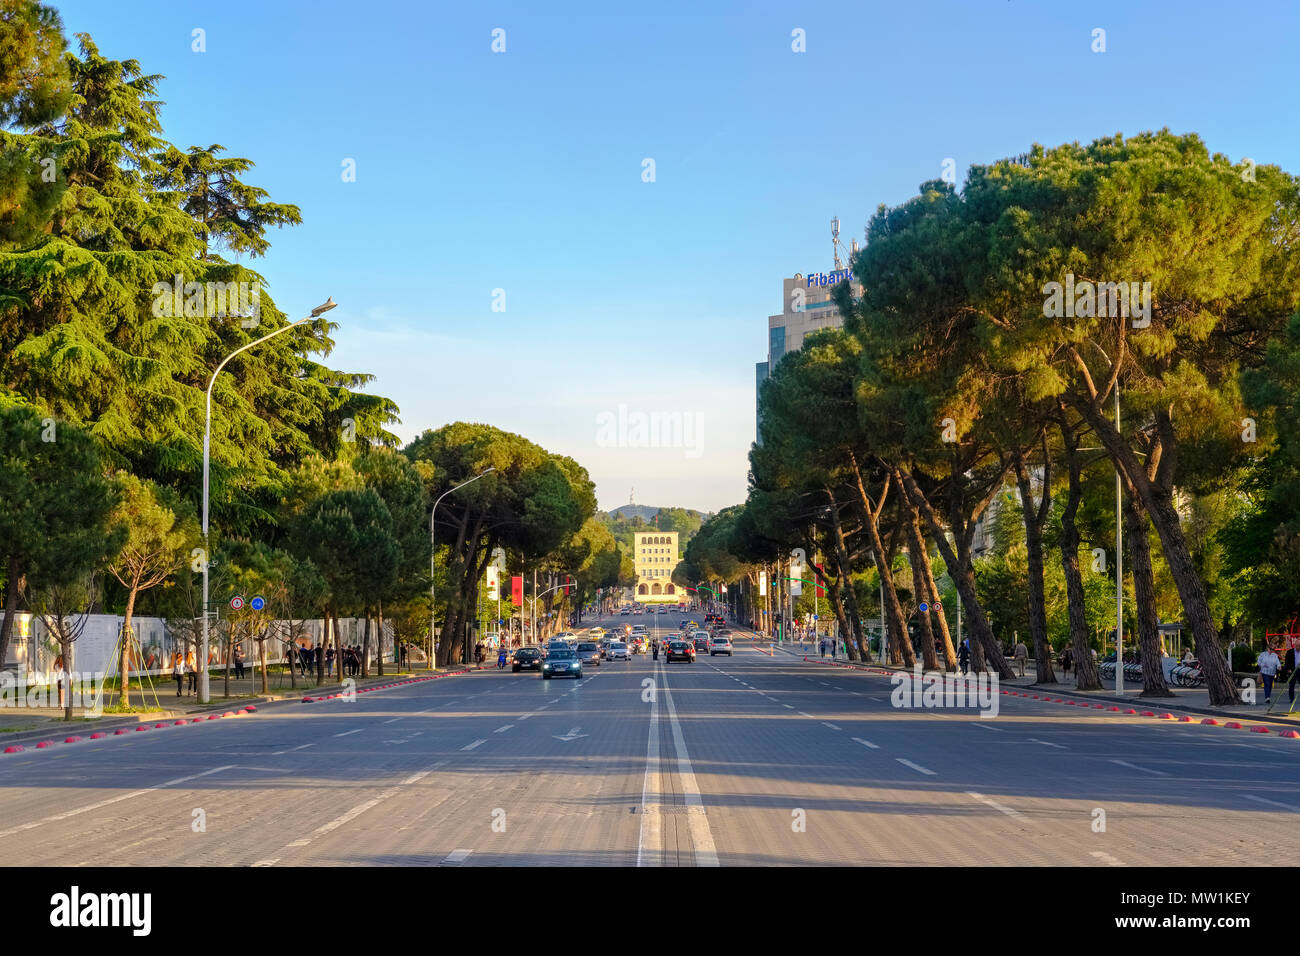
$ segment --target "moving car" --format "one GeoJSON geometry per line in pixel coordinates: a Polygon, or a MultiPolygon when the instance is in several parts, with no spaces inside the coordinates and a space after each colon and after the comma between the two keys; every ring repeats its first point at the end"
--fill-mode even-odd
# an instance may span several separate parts
{"type": "Polygon", "coordinates": [[[518,673],[523,669],[541,670],[543,666],[543,655],[541,649],[534,647],[523,647],[514,651],[512,657],[512,672],[518,673]]]}
{"type": "Polygon", "coordinates": [[[692,633],[693,644],[696,650],[703,651],[708,649],[710,637],[707,631],[701,630],[697,630],[692,633]]]}
{"type": "Polygon", "coordinates": [[[689,641],[678,639],[668,641],[665,656],[665,662],[671,662],[678,659],[692,664],[695,660],[695,648],[689,641]]]}
{"type": "Polygon", "coordinates": [[[729,637],[717,634],[708,641],[708,649],[710,657],[716,654],[725,653],[728,657],[733,656],[733,648],[729,637]]]}
{"type": "Polygon", "coordinates": [[[610,642],[607,653],[607,660],[630,660],[631,651],[628,645],[624,642],[618,641],[610,642]]]}
{"type": "Polygon", "coordinates": [[[601,651],[600,647],[597,643],[590,641],[578,643],[576,650],[578,659],[584,664],[590,663],[594,666],[599,666],[601,661],[601,651]]]}
{"type": "Polygon", "coordinates": [[[577,653],[566,647],[552,649],[542,668],[542,679],[549,679],[555,676],[571,676],[575,678],[582,678],[582,662],[578,657],[577,653]]]}

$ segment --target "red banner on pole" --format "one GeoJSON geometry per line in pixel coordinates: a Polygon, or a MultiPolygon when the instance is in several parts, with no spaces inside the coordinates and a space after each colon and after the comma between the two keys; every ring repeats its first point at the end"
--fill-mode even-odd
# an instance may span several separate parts
{"type": "Polygon", "coordinates": [[[512,576],[512,603],[518,607],[523,607],[523,575],[512,576]]]}
{"type": "MultiPolygon", "coordinates": [[[[816,592],[816,598],[825,598],[825,590],[820,576],[817,577],[816,592]]],[[[824,570],[822,565],[818,564],[816,566],[819,572],[824,570]]]]}

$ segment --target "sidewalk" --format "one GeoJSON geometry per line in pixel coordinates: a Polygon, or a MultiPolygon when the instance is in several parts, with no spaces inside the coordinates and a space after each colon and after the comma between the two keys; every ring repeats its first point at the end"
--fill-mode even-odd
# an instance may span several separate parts
{"type": "MultiPolygon", "coordinates": [[[[198,703],[197,696],[188,693],[176,698],[174,680],[154,685],[153,691],[132,689],[131,700],[134,706],[153,707],[156,692],[158,709],[129,714],[106,714],[97,718],[81,718],[82,708],[74,708],[72,721],[63,721],[64,708],[39,708],[13,707],[0,709],[0,742],[6,745],[92,731],[109,731],[150,721],[223,711],[252,704],[259,706],[284,701],[297,701],[317,690],[336,692],[340,683],[329,678],[322,685],[306,684],[299,674],[297,688],[290,688],[287,674],[279,687],[277,675],[268,675],[269,694],[261,694],[261,672],[254,676],[230,681],[231,696],[224,697],[224,676],[210,676],[210,704],[198,703]]],[[[429,676],[428,670],[422,663],[399,671],[387,663],[382,679],[372,670],[370,678],[355,678],[358,689],[401,679],[429,676]]],[[[444,675],[472,672],[481,669],[473,665],[468,667],[454,666],[435,672],[444,675]]],[[[109,698],[106,694],[104,705],[109,707],[109,698]]],[[[111,698],[116,701],[116,691],[111,698]]]]}

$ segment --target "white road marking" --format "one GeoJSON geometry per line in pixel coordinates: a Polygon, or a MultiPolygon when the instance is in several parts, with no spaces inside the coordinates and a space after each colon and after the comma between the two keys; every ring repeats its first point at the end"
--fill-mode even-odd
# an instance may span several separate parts
{"type": "Polygon", "coordinates": [[[469,857],[473,851],[469,849],[457,849],[452,852],[442,861],[443,865],[450,864],[459,864],[469,857]]]}
{"type": "Polygon", "coordinates": [[[461,748],[462,751],[469,751],[474,749],[486,742],[486,739],[479,739],[461,748]]]}
{"type": "Polygon", "coordinates": [[[225,765],[209,770],[168,781],[155,786],[134,791],[104,800],[69,811],[54,815],[0,832],[0,838],[39,826],[44,823],[59,821],[123,801],[136,796],[140,796],[206,776],[234,768],[237,765],[225,765]]]}
{"type": "Polygon", "coordinates": [[[494,732],[496,734],[502,733],[512,728],[515,724],[508,724],[496,729],[494,732]]]}
{"type": "Polygon", "coordinates": [[[871,749],[879,749],[879,746],[867,740],[857,737],[851,738],[856,742],[871,749]]]}
{"type": "Polygon", "coordinates": [[[1133,769],[1150,774],[1163,776],[1170,775],[1165,772],[1142,767],[1119,759],[1111,759],[1110,762],[1133,769]]]}
{"type": "Polygon", "coordinates": [[[1100,851],[1092,851],[1090,855],[1112,866],[1125,866],[1122,862],[1116,858],[1110,855],[1100,851]]]}
{"type": "Polygon", "coordinates": [[[1043,745],[1060,749],[1070,749],[1063,745],[1041,740],[1036,738],[1028,738],[1029,742],[1034,742],[1043,745]]]}
{"type": "Polygon", "coordinates": [[[925,775],[935,775],[935,772],[919,765],[904,758],[894,758],[900,763],[925,775]]]}
{"type": "Polygon", "coordinates": [[[384,721],[384,723],[391,723],[399,721],[405,718],[401,717],[396,717],[391,719],[384,721]]]}
{"type": "Polygon", "coordinates": [[[968,795],[977,800],[1009,816],[1013,817],[1022,818],[1023,814],[990,798],[973,791],[967,791],[968,795]]]}
{"type": "Polygon", "coordinates": [[[831,729],[838,731],[842,729],[837,725],[833,723],[829,722],[823,721],[824,726],[826,726],[831,729]]]}
{"type": "Polygon", "coordinates": [[[675,747],[677,752],[678,774],[682,793],[688,809],[688,824],[695,853],[695,861],[698,866],[717,867],[719,863],[700,789],[695,777],[665,673],[663,688],[675,747]]]}
{"type": "Polygon", "coordinates": [[[348,736],[357,733],[362,732],[363,728],[358,729],[340,733],[333,735],[335,738],[348,736]]]}
{"type": "Polygon", "coordinates": [[[977,721],[967,721],[968,724],[981,727],[985,729],[997,732],[1003,732],[1001,728],[992,727],[986,721],[975,720],[977,721]]]}
{"type": "Polygon", "coordinates": [[[1250,799],[1256,802],[1276,807],[1293,812],[1300,812],[1300,807],[1295,806],[1263,798],[1249,794],[1242,794],[1245,798],[1250,799]]]}
{"type": "Polygon", "coordinates": [[[279,858],[274,858],[257,861],[250,865],[253,867],[268,867],[273,865],[278,862],[279,858]]]}
{"type": "Polygon", "coordinates": [[[792,705],[787,704],[783,704],[782,706],[788,709],[794,709],[792,705]]]}
{"type": "Polygon", "coordinates": [[[651,699],[648,739],[646,755],[646,767],[644,775],[637,857],[637,866],[662,866],[662,851],[661,820],[659,811],[658,798],[661,791],[660,780],[660,757],[658,715],[658,694],[651,699]]]}

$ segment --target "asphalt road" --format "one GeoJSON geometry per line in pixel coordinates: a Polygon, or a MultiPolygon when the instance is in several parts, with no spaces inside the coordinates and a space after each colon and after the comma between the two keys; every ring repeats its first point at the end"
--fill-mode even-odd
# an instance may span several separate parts
{"type": "MultiPolygon", "coordinates": [[[[580,682],[492,670],[358,695],[356,699],[272,705],[246,716],[0,756],[0,858],[8,865],[510,865],[1057,864],[1090,866],[1290,863],[1300,844],[1300,740],[1135,717],[999,695],[999,716],[982,719],[974,709],[895,709],[889,679],[766,653],[739,639],[735,655],[668,665],[643,656],[590,669],[580,682]]],[[[615,619],[677,626],[676,614],[615,619]]]]}

